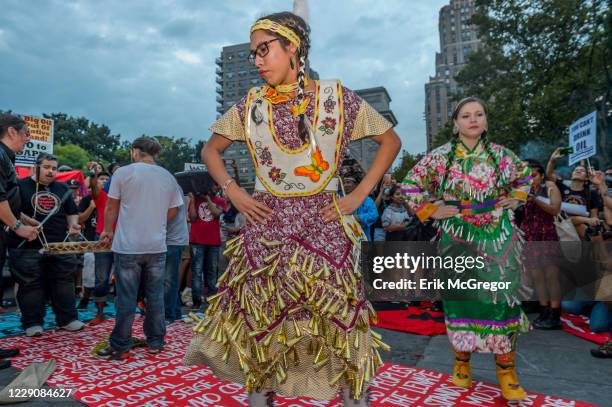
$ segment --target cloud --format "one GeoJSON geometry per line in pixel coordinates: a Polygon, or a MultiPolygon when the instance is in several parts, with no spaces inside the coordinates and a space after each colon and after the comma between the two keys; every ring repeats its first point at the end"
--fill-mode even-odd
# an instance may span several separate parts
{"type": "MultiPolygon", "coordinates": [[[[1,108],[31,114],[63,112],[105,124],[128,140],[143,134],[160,134],[191,138],[194,142],[209,137],[208,128],[216,118],[215,60],[224,46],[248,41],[248,30],[254,19],[268,13],[293,9],[291,0],[265,0],[257,3],[246,0],[218,2],[156,0],[145,2],[127,2],[123,0],[96,2],[58,0],[45,2],[4,0],[0,23],[0,57],[3,62],[0,78],[1,108]]],[[[435,71],[435,54],[439,47],[437,18],[439,10],[447,1],[413,2],[386,0],[375,4],[371,1],[352,0],[348,1],[311,1],[309,7],[312,32],[311,64],[323,78],[340,78],[346,86],[354,89],[385,86],[393,99],[391,107],[399,121],[396,131],[402,138],[405,149],[416,152],[425,150],[424,84],[435,71]]]]}
{"type": "Polygon", "coordinates": [[[200,57],[194,53],[189,51],[183,50],[178,50],[174,52],[175,57],[180,61],[190,65],[198,65],[202,63],[202,61],[200,57]]]}

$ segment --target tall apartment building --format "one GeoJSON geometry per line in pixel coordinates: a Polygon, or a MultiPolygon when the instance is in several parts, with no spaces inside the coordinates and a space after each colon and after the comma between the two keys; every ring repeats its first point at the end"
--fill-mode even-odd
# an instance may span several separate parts
{"type": "Polygon", "coordinates": [[[458,89],[454,78],[467,62],[468,55],[480,46],[476,28],[467,23],[475,11],[475,0],[451,0],[450,4],[442,7],[439,14],[440,52],[436,53],[436,71],[435,76],[429,78],[429,82],[425,86],[425,112],[427,144],[427,149],[431,150],[434,140],[440,129],[444,127],[451,116],[455,103],[453,99],[458,89]]]}
{"type": "MultiPolygon", "coordinates": [[[[384,87],[366,88],[354,91],[372,106],[376,110],[395,126],[398,122],[390,107],[391,98],[384,87]]],[[[358,161],[363,169],[367,171],[370,167],[378,150],[379,146],[377,143],[368,138],[364,138],[350,143],[348,147],[350,156],[358,161]]]]}

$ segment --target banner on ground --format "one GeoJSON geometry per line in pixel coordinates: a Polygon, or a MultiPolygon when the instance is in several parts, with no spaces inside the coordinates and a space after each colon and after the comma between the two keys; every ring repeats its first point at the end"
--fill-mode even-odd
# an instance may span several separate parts
{"type": "Polygon", "coordinates": [[[26,145],[23,152],[16,154],[16,165],[23,167],[33,167],[35,164],[37,156],[42,153],[53,153],[54,131],[54,123],[52,119],[45,118],[27,115],[21,115],[27,124],[30,134],[30,140],[26,145]]]}
{"type": "Polygon", "coordinates": [[[596,112],[593,112],[579,119],[570,125],[569,138],[569,146],[573,147],[573,153],[569,155],[569,165],[571,166],[580,161],[588,158],[596,154],[596,112]]]}

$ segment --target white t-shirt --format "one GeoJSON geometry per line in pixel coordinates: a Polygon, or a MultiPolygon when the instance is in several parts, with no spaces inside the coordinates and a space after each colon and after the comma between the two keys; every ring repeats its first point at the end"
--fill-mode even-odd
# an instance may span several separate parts
{"type": "Polygon", "coordinates": [[[120,210],[111,251],[122,254],[153,254],[166,252],[167,214],[168,209],[183,206],[183,199],[174,177],[166,170],[159,166],[145,163],[134,163],[118,169],[115,173],[107,197],[120,200],[120,210]]]}

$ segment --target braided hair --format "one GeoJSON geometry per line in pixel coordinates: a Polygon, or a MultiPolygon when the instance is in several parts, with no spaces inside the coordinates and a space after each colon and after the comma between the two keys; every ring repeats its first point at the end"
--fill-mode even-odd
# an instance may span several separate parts
{"type": "MultiPolygon", "coordinates": [[[[297,52],[297,68],[298,72],[297,79],[298,83],[297,98],[298,105],[304,101],[305,97],[306,63],[310,46],[310,28],[303,18],[291,12],[281,12],[265,16],[259,19],[267,19],[279,23],[292,30],[300,39],[300,46],[297,52]]],[[[307,141],[309,137],[306,122],[306,113],[301,113],[298,117],[298,135],[303,142],[307,141]]],[[[279,34],[270,31],[264,30],[269,34],[277,38],[284,50],[291,42],[279,34]]],[[[293,62],[291,62],[292,66],[293,69],[293,62]]]]}
{"type": "MultiPolygon", "coordinates": [[[[459,140],[459,130],[454,126],[450,150],[447,156],[447,161],[443,178],[439,188],[438,195],[440,196],[443,194],[450,169],[456,157],[455,150],[459,140]]],[[[493,162],[496,176],[494,185],[497,185],[500,179],[499,163],[497,158],[493,151],[490,143],[487,137],[487,132],[486,130],[480,135],[480,140],[484,148],[488,155],[489,160],[493,162]]],[[[455,121],[458,117],[459,113],[463,106],[469,103],[477,103],[481,105],[486,116],[488,114],[486,105],[482,100],[476,97],[467,97],[458,102],[454,110],[452,116],[452,120],[455,121]]]]}

